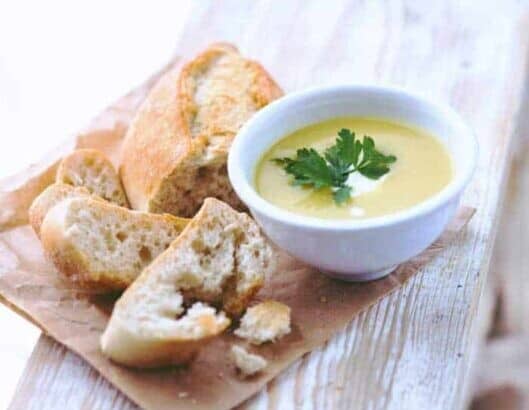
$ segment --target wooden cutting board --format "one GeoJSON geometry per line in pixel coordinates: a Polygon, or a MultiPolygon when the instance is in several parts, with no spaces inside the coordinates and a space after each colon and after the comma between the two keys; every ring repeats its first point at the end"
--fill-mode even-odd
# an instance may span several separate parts
{"type": "MultiPolygon", "coordinates": [[[[527,45],[529,38],[529,4],[515,0],[495,1],[367,1],[267,0],[245,1],[196,1],[189,22],[178,43],[177,52],[188,55],[213,41],[229,41],[238,45],[243,53],[261,61],[287,92],[316,85],[339,83],[378,83],[400,85],[451,105],[464,116],[478,137],[481,148],[478,171],[462,202],[478,209],[468,231],[403,288],[356,318],[324,348],[305,356],[242,408],[269,409],[310,408],[316,409],[413,408],[445,409],[458,408],[465,402],[465,388],[474,345],[479,336],[478,307],[487,271],[495,232],[497,209],[502,196],[505,169],[526,73],[527,45]]],[[[68,408],[129,409],[135,407],[77,357],[43,336],[39,343],[22,378],[11,409],[37,408],[60,409],[68,402],[68,408]]]]}

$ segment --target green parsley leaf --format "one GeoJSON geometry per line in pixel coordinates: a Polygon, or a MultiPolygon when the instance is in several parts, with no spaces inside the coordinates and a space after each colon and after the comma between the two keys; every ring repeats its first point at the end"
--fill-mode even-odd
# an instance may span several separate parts
{"type": "Polygon", "coordinates": [[[356,170],[365,176],[371,179],[377,179],[389,172],[390,169],[388,165],[396,161],[396,157],[392,155],[385,155],[375,149],[375,144],[373,139],[365,135],[362,144],[363,149],[362,152],[362,158],[359,164],[356,164],[356,170]]]}
{"type": "Polygon", "coordinates": [[[358,169],[358,173],[359,172],[366,177],[372,179],[376,180],[377,179],[389,172],[389,167],[383,164],[380,164],[370,163],[358,169]]]}
{"type": "Polygon", "coordinates": [[[312,186],[316,189],[319,189],[323,187],[329,187],[333,185],[333,180],[331,170],[322,156],[313,148],[304,148],[297,150],[295,159],[283,158],[275,161],[284,167],[286,172],[294,176],[294,185],[312,186]]]}
{"type": "Polygon", "coordinates": [[[358,172],[370,179],[377,179],[390,171],[389,165],[396,161],[396,157],[392,155],[385,155],[376,149],[374,141],[370,136],[364,136],[362,141],[356,138],[355,133],[345,128],[339,131],[335,144],[324,151],[323,157],[314,148],[304,148],[298,149],[294,158],[277,158],[272,160],[289,174],[293,176],[292,184],[311,187],[318,189],[326,187],[333,188],[333,198],[336,204],[342,204],[350,198],[352,187],[346,185],[347,177],[354,172],[358,172]]]}
{"type": "Polygon", "coordinates": [[[349,200],[352,189],[351,187],[347,186],[342,186],[333,192],[333,197],[334,201],[338,204],[341,204],[349,200]]]}
{"type": "Polygon", "coordinates": [[[358,140],[356,140],[355,133],[347,129],[341,129],[338,133],[338,137],[336,141],[336,146],[338,149],[340,157],[347,162],[349,166],[357,164],[362,150],[362,143],[358,140]]]}

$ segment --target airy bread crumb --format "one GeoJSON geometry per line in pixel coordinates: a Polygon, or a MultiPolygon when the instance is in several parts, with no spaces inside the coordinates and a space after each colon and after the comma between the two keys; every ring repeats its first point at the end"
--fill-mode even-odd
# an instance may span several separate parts
{"type": "Polygon", "coordinates": [[[68,185],[80,187],[84,187],[91,193],[97,195],[106,200],[114,203],[120,206],[128,207],[128,202],[120,179],[111,161],[100,151],[93,149],[79,149],[64,157],[59,165],[56,176],[56,182],[68,185]]]}
{"type": "Polygon", "coordinates": [[[102,200],[95,200],[89,197],[73,197],[60,202],[47,213],[40,229],[40,235],[43,247],[48,257],[52,260],[59,271],[84,286],[96,291],[122,290],[129,286],[145,267],[157,256],[166,249],[184,228],[189,220],[166,214],[162,215],[145,213],[130,210],[102,200]]]}
{"type": "Polygon", "coordinates": [[[237,212],[228,205],[216,199],[208,198],[200,210],[185,229],[164,253],[159,256],[147,269],[143,275],[148,281],[169,282],[175,288],[181,290],[187,301],[198,300],[222,306],[228,314],[237,315],[243,312],[251,298],[261,288],[266,273],[272,269],[274,261],[272,248],[256,224],[247,214],[237,212]]]}
{"type": "Polygon", "coordinates": [[[263,370],[269,363],[262,356],[255,354],[249,353],[242,347],[237,345],[233,345],[230,352],[230,356],[236,367],[236,368],[240,370],[241,374],[248,377],[253,375],[263,370]]]}
{"type": "Polygon", "coordinates": [[[95,200],[104,201],[103,199],[95,195],[91,195],[87,189],[83,187],[72,187],[74,186],[58,183],[56,183],[49,186],[34,199],[28,212],[28,217],[30,224],[37,235],[40,237],[40,231],[42,223],[49,210],[62,201],[69,198],[88,198],[90,197],[95,200]]]}
{"type": "Polygon", "coordinates": [[[290,324],[290,309],[286,304],[271,300],[260,303],[248,309],[241,320],[240,327],[233,332],[238,336],[247,340],[251,343],[258,345],[267,342],[276,340],[287,334],[291,331],[290,324]]]}

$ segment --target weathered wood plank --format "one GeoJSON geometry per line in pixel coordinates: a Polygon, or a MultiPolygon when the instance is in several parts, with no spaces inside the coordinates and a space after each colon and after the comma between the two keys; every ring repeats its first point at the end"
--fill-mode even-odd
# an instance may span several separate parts
{"type": "MultiPolygon", "coordinates": [[[[469,228],[439,257],[403,288],[355,319],[324,348],[307,355],[241,408],[258,409],[423,408],[438,409],[457,408],[462,405],[473,342],[476,334],[476,314],[490,257],[509,146],[525,74],[529,4],[511,0],[498,4],[493,1],[474,2],[453,0],[442,2],[399,1],[391,2],[336,1],[332,3],[300,0],[280,3],[262,0],[254,2],[198,2],[176,50],[186,52],[195,51],[210,41],[226,40],[237,43],[245,53],[259,59],[288,91],[321,84],[343,82],[371,82],[399,84],[454,106],[470,123],[481,141],[481,152],[478,172],[463,201],[479,209],[469,228]]],[[[97,408],[120,408],[114,391],[66,352],[56,356],[39,354],[40,344],[20,385],[14,403],[53,409],[66,398],[73,400],[72,408],[80,408],[94,395],[98,395],[97,408]],[[77,390],[59,388],[74,376],[77,390]],[[56,397],[41,400],[44,391],[56,397]],[[65,371],[46,371],[63,366],[65,371]]]]}
{"type": "Polygon", "coordinates": [[[41,336],[17,388],[17,393],[10,405],[10,409],[38,410],[43,409],[85,409],[90,410],[110,408],[114,410],[132,410],[138,408],[89,366],[79,357],[47,336],[41,336]]]}

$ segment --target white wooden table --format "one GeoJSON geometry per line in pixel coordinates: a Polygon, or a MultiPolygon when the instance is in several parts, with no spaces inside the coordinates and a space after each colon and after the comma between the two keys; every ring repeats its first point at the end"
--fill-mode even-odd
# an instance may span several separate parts
{"type": "MultiPolygon", "coordinates": [[[[439,257],[401,289],[356,318],[323,348],[303,357],[242,408],[277,409],[299,408],[316,409],[450,409],[463,407],[466,402],[467,375],[475,347],[480,338],[480,321],[477,313],[491,254],[506,165],[526,73],[527,44],[529,40],[529,3],[514,0],[473,2],[469,0],[431,1],[336,1],[296,0],[280,2],[261,0],[251,2],[230,0],[221,2],[205,1],[195,3],[176,49],[185,53],[198,49],[211,41],[225,40],[237,43],[243,52],[260,60],[272,73],[287,92],[313,85],[341,82],[369,82],[399,84],[451,105],[465,117],[478,136],[481,146],[479,168],[463,202],[479,209],[467,230],[439,257]]],[[[11,409],[127,409],[135,407],[77,357],[46,337],[41,337],[29,361],[11,405],[11,409]]]]}

